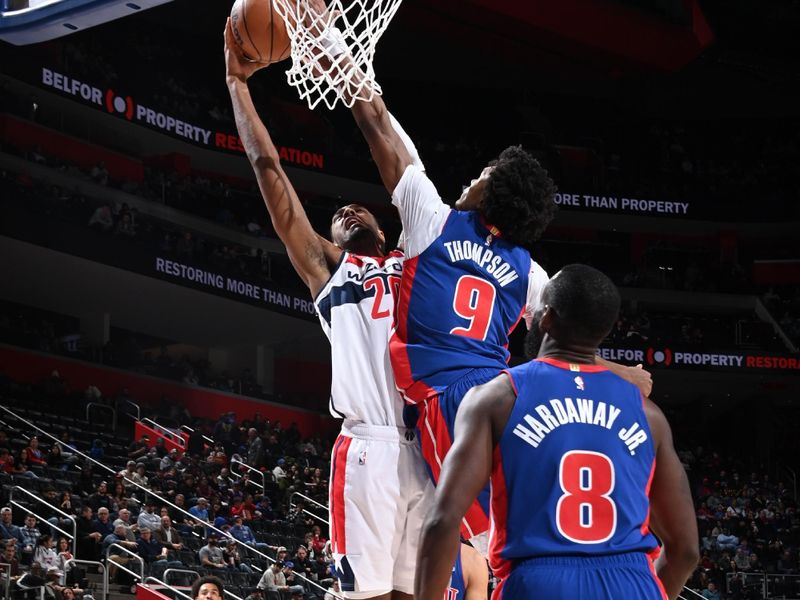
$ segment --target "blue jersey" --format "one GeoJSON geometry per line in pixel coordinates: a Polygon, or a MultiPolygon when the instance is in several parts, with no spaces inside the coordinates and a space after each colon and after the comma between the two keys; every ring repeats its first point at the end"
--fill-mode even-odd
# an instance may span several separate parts
{"type": "Polygon", "coordinates": [[[409,401],[420,402],[432,397],[474,369],[505,369],[509,357],[508,337],[525,312],[531,312],[547,279],[546,273],[532,261],[529,252],[504,240],[501,232],[483,221],[478,211],[452,211],[441,200],[429,179],[417,167],[409,166],[395,189],[393,200],[400,211],[404,226],[406,259],[402,278],[395,330],[390,345],[392,363],[397,383],[409,401]]]}
{"type": "Polygon", "coordinates": [[[657,550],[659,544],[649,530],[649,490],[655,467],[655,451],[640,392],[636,387],[600,366],[570,364],[550,359],[538,359],[507,371],[517,392],[516,402],[495,452],[491,480],[492,535],[490,541],[490,564],[497,577],[508,577],[513,563],[539,557],[572,556],[597,556],[635,552],[649,553],[657,550]]]}
{"type": "Polygon", "coordinates": [[[466,588],[463,573],[461,555],[462,557],[461,548],[459,548],[449,584],[444,595],[444,600],[463,600],[466,595],[466,588]]]}

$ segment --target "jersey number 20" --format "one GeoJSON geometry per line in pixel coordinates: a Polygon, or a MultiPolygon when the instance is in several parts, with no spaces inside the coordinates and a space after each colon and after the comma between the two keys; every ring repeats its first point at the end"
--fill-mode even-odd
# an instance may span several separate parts
{"type": "Polygon", "coordinates": [[[614,491],[615,481],[614,464],[605,454],[588,451],[571,451],[564,454],[560,462],[559,475],[559,483],[564,494],[559,498],[556,508],[556,522],[559,532],[570,541],[581,544],[593,544],[605,542],[614,535],[617,524],[617,508],[610,495],[614,491]]]}
{"type": "Polygon", "coordinates": [[[454,327],[449,333],[479,340],[485,340],[491,323],[496,294],[495,288],[490,282],[475,276],[465,275],[460,277],[457,283],[453,300],[453,308],[456,315],[469,321],[469,327],[454,327]]]}

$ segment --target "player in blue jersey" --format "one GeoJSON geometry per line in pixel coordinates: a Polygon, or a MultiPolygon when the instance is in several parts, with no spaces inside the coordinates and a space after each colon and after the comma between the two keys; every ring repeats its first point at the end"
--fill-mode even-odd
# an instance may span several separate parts
{"type": "Polygon", "coordinates": [[[487,480],[491,481],[492,533],[490,543],[490,566],[503,583],[495,592],[494,599],[600,600],[676,598],[698,561],[698,539],[693,504],[686,476],[673,447],[670,428],[662,412],[637,389],[596,362],[596,351],[617,318],[621,298],[612,282],[600,272],[584,265],[572,265],[559,272],[545,287],[542,307],[535,316],[533,332],[542,332],[538,359],[509,370],[466,395],[457,417],[455,442],[445,462],[432,509],[423,528],[418,567],[414,600],[440,600],[457,549],[460,520],[487,480]]]}
{"type": "MultiPolygon", "coordinates": [[[[539,238],[555,214],[554,183],[539,163],[519,146],[510,146],[488,165],[456,201],[454,210],[444,203],[416,157],[408,153],[409,143],[387,109],[381,97],[377,96],[370,102],[356,101],[351,110],[368,143],[384,183],[400,213],[404,231],[404,263],[395,330],[389,345],[395,378],[407,401],[419,407],[418,425],[423,453],[434,481],[438,481],[441,465],[453,441],[455,417],[464,395],[472,387],[489,381],[508,365],[508,336],[522,319],[529,321],[540,300],[541,292],[548,279],[547,273],[533,260],[527,248],[539,238]]],[[[479,537],[488,530],[488,488],[466,514],[461,534],[478,546],[485,545],[479,537]]],[[[651,384],[649,374],[642,370],[606,363],[610,369],[639,384],[648,395],[651,384]]]]}
{"type": "Polygon", "coordinates": [[[488,566],[485,559],[470,545],[461,543],[444,595],[443,600],[487,600],[488,588],[488,566]]]}

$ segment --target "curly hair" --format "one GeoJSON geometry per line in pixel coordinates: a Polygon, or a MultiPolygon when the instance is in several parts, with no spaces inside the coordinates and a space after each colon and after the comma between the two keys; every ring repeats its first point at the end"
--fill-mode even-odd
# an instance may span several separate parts
{"type": "Polygon", "coordinates": [[[484,192],[480,210],[487,221],[499,229],[505,239],[511,243],[527,248],[540,237],[553,218],[557,207],[554,198],[557,188],[545,169],[527,152],[520,146],[510,146],[501,153],[496,161],[489,164],[494,167],[489,176],[484,192]]]}

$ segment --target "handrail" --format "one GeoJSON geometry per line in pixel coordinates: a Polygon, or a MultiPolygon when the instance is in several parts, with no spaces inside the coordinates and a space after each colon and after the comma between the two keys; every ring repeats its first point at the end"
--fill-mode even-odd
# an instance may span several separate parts
{"type": "Polygon", "coordinates": [[[234,600],[243,600],[241,597],[233,593],[226,589],[224,590],[223,591],[225,596],[227,596],[233,599],[234,600]]]}
{"type": "Polygon", "coordinates": [[[695,596],[704,600],[706,598],[694,590],[686,586],[683,586],[683,590],[681,591],[687,591],[695,596]]]}
{"type": "Polygon", "coordinates": [[[190,596],[181,591],[176,587],[170,585],[164,582],[153,576],[148,576],[142,583],[146,585],[152,581],[170,590],[176,594],[188,600],[193,600],[190,596]]]}
{"type": "MultiPolygon", "coordinates": [[[[240,541],[229,537],[226,533],[210,523],[205,523],[205,528],[214,532],[221,537],[228,538],[232,540],[243,549],[264,558],[268,563],[275,563],[276,559],[259,550],[240,541]]],[[[123,476],[123,481],[127,482],[132,486],[138,488],[156,498],[165,505],[170,507],[193,519],[197,518],[183,508],[176,505],[171,501],[153,492],[148,488],[128,478],[123,476]]],[[[32,429],[37,431],[44,436],[54,441],[59,441],[59,439],[32,422],[20,416],[7,407],[0,404],[0,410],[12,416],[32,429]]],[[[75,449],[74,453],[79,455],[86,461],[96,465],[108,472],[116,475],[117,471],[79,450],[75,449]]],[[[295,576],[323,592],[332,594],[335,598],[343,600],[341,593],[330,592],[314,581],[297,572],[295,576]]]]}
{"type": "Polygon", "coordinates": [[[5,600],[10,600],[11,580],[11,568],[12,568],[11,564],[7,563],[0,562],[0,567],[6,571],[5,575],[6,585],[5,596],[5,600]]]}
{"type": "Polygon", "coordinates": [[[77,524],[74,515],[71,515],[61,510],[38,496],[19,486],[14,486],[10,492],[9,503],[33,515],[38,519],[48,524],[51,528],[55,529],[67,537],[71,538],[72,546],[72,554],[76,554],[77,524]],[[59,527],[50,523],[46,518],[36,513],[29,508],[15,501],[14,494],[16,491],[20,491],[37,502],[46,506],[67,519],[72,523],[72,535],[59,527]]]}
{"type": "MultiPolygon", "coordinates": [[[[98,573],[102,573],[108,570],[106,566],[102,562],[98,561],[94,561],[81,559],[72,558],[64,562],[64,575],[68,571],[72,563],[87,565],[95,565],[99,567],[98,573]]],[[[106,600],[108,596],[108,590],[104,586],[103,593],[103,600],[106,600]]]]}
{"type": "Polygon", "coordinates": [[[145,418],[138,421],[142,423],[149,423],[152,428],[158,433],[164,437],[177,444],[185,451],[186,447],[186,440],[175,431],[161,425],[149,418],[145,418]]]}
{"type": "Polygon", "coordinates": [[[103,573],[103,586],[104,598],[108,597],[110,564],[111,564],[143,582],[144,580],[144,560],[139,555],[132,552],[126,548],[116,543],[110,545],[106,550],[106,567],[103,573]],[[110,559],[110,552],[113,548],[117,548],[139,562],[140,570],[138,574],[128,568],[124,565],[110,559]]]}
{"type": "MultiPolygon", "coordinates": [[[[290,496],[290,500],[289,504],[291,508],[295,508],[296,506],[292,499],[296,495],[328,511],[328,507],[305,495],[299,492],[295,492],[290,496]]],[[[318,515],[309,510],[303,508],[302,512],[312,517],[317,520],[322,522],[330,526],[329,521],[325,518],[318,515]]]]}
{"type": "MultiPolygon", "coordinates": [[[[135,416],[137,421],[141,419],[141,409],[139,405],[131,400],[127,399],[124,399],[123,402],[124,405],[130,405],[134,407],[136,411],[136,415],[135,416]]],[[[124,413],[127,415],[131,415],[132,417],[131,413],[124,413]]]]}
{"type": "Polygon", "coordinates": [[[86,406],[86,421],[91,423],[90,416],[91,408],[99,408],[107,410],[112,413],[112,430],[116,432],[117,419],[117,415],[116,411],[113,407],[103,404],[95,402],[89,402],[86,406]]]}
{"type": "MultiPolygon", "coordinates": [[[[205,441],[213,446],[215,444],[214,440],[210,437],[203,434],[202,436],[205,441]]],[[[192,433],[196,430],[186,425],[182,425],[181,424],[180,429],[185,430],[191,433],[192,433]]]]}
{"type": "Polygon", "coordinates": [[[318,507],[322,508],[327,511],[329,507],[302,493],[297,491],[296,491],[291,494],[290,499],[290,506],[294,507],[293,506],[292,499],[294,496],[298,496],[307,501],[318,506],[318,507]]]}
{"type": "MultiPolygon", "coordinates": [[[[258,484],[257,482],[251,480],[249,481],[258,487],[265,491],[267,486],[266,472],[255,468],[242,461],[232,457],[230,461],[230,465],[237,464],[244,466],[248,471],[256,472],[261,476],[262,480],[262,484],[258,484]]],[[[238,473],[233,473],[241,477],[243,476],[238,473]]]]}
{"type": "Polygon", "coordinates": [[[186,569],[172,568],[168,568],[162,573],[162,577],[165,582],[168,582],[168,575],[172,573],[182,573],[191,574],[195,575],[195,578],[199,578],[200,576],[199,572],[194,570],[186,569]]]}

